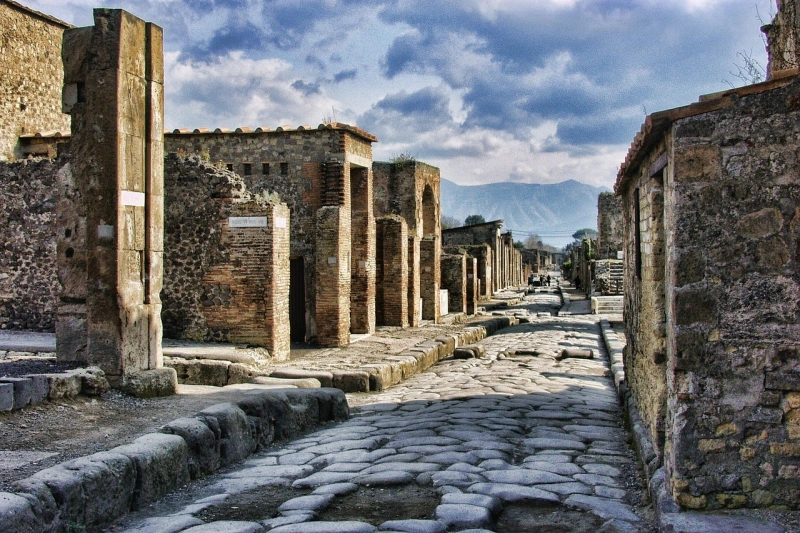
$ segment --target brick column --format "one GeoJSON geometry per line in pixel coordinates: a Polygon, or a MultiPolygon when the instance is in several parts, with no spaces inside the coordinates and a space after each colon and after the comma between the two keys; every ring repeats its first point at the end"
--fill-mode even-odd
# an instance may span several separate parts
{"type": "Polygon", "coordinates": [[[421,270],[420,274],[421,296],[423,300],[422,317],[425,320],[429,320],[439,324],[440,316],[439,295],[441,266],[440,262],[441,250],[437,237],[433,235],[429,235],[421,240],[420,245],[420,260],[421,270]]]}
{"type": "Polygon", "coordinates": [[[65,68],[63,105],[72,118],[69,178],[72,208],[59,214],[61,247],[64,253],[58,259],[62,282],[63,323],[56,329],[61,359],[82,359],[103,369],[111,384],[140,396],[173,394],[177,381],[173,370],[162,368],[160,298],[163,273],[163,68],[162,29],[117,9],[94,9],[95,26],[65,30],[62,52],[65,68]]]}
{"type": "Polygon", "coordinates": [[[317,341],[320,346],[343,346],[349,344],[350,328],[350,289],[351,277],[349,261],[350,255],[350,235],[349,218],[341,208],[336,206],[327,206],[317,210],[316,249],[316,311],[317,341]]]}
{"type": "Polygon", "coordinates": [[[388,216],[376,219],[376,257],[378,276],[376,282],[376,314],[379,325],[408,327],[408,231],[406,221],[400,216],[388,216]]]}
{"type": "Polygon", "coordinates": [[[422,317],[422,306],[420,301],[421,295],[421,286],[420,241],[419,237],[413,236],[409,236],[408,241],[408,253],[407,257],[408,263],[408,316],[410,327],[419,327],[422,317]]]}
{"type": "Polygon", "coordinates": [[[351,329],[353,333],[374,333],[375,323],[375,222],[373,211],[372,173],[369,168],[349,168],[351,201],[350,205],[352,238],[351,243],[352,260],[351,271],[351,287],[350,312],[351,329]]]}

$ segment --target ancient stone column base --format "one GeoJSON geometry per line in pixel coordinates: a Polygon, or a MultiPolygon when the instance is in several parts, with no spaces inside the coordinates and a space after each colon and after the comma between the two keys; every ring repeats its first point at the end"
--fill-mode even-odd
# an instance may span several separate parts
{"type": "Polygon", "coordinates": [[[112,386],[127,394],[140,398],[150,398],[168,396],[173,395],[177,393],[177,372],[172,368],[165,367],[156,369],[142,371],[130,374],[126,376],[119,382],[112,382],[112,386]]]}

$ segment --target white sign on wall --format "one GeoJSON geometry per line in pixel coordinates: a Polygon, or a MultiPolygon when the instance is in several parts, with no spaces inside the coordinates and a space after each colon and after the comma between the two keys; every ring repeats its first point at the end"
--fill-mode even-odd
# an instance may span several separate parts
{"type": "Polygon", "coordinates": [[[287,222],[286,218],[282,217],[276,217],[275,223],[275,227],[278,228],[286,228],[287,222]]]}
{"type": "Polygon", "coordinates": [[[141,207],[145,206],[145,193],[141,192],[122,190],[120,198],[121,204],[124,206],[130,206],[141,207]]]}
{"type": "Polygon", "coordinates": [[[268,217],[264,216],[253,216],[251,217],[229,217],[228,219],[229,227],[234,228],[257,228],[268,227],[268,217]]]}

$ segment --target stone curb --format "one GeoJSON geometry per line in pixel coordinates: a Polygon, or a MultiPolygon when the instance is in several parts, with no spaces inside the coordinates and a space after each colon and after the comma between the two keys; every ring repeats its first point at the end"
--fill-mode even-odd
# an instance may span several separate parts
{"type": "Polygon", "coordinates": [[[562,301],[562,305],[557,314],[557,316],[562,316],[569,315],[570,298],[563,285],[559,285],[559,291],[562,301]]]}
{"type": "Polygon", "coordinates": [[[293,439],[325,423],[349,419],[349,409],[344,392],[335,388],[297,389],[244,390],[239,401],[212,405],[192,417],[176,419],[162,427],[158,433],[147,434],[126,445],[59,464],[14,483],[14,493],[0,492],[0,531],[31,533],[79,530],[98,531],[127,513],[141,508],[194,479],[202,478],[220,468],[240,461],[277,441],[293,439]]]}
{"type": "Polygon", "coordinates": [[[607,319],[601,319],[600,324],[603,341],[608,352],[615,384],[620,400],[628,416],[631,431],[637,455],[645,474],[659,531],[666,533],[690,533],[710,531],[757,531],[767,533],[782,533],[786,530],[775,523],[757,520],[744,516],[733,516],[711,513],[683,512],[666,490],[665,471],[660,457],[656,453],[626,382],[623,360],[624,344],[613,330],[607,319]]]}
{"type": "Polygon", "coordinates": [[[399,354],[386,357],[383,362],[364,365],[353,369],[329,372],[287,368],[281,368],[270,374],[271,377],[290,378],[313,377],[345,392],[375,392],[382,391],[405,380],[414,375],[424,371],[437,362],[454,354],[457,348],[474,344],[501,329],[518,323],[517,318],[510,316],[493,316],[493,317],[471,323],[456,334],[444,335],[424,341],[399,354]]]}
{"type": "Polygon", "coordinates": [[[96,367],[89,367],[59,373],[43,374],[31,374],[20,377],[8,377],[0,378],[0,411],[7,411],[21,409],[25,407],[37,405],[46,400],[55,400],[63,398],[73,398],[81,394],[88,396],[97,396],[108,390],[109,385],[102,370],[96,367]]]}

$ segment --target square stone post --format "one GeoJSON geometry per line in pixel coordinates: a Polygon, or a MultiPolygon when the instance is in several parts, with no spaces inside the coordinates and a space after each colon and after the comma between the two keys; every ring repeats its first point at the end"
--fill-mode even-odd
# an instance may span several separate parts
{"type": "Polygon", "coordinates": [[[420,245],[420,259],[421,271],[420,275],[421,295],[423,300],[422,319],[440,323],[440,310],[439,297],[441,265],[440,259],[441,255],[441,248],[439,238],[434,235],[429,235],[422,239],[420,245]]]}
{"type": "Polygon", "coordinates": [[[394,214],[376,219],[377,227],[377,247],[376,254],[379,276],[376,285],[377,289],[376,300],[380,305],[376,312],[380,319],[379,325],[408,327],[408,231],[405,219],[394,214]]]}
{"type": "Polygon", "coordinates": [[[407,257],[408,263],[408,313],[409,325],[412,327],[419,327],[422,319],[421,288],[420,273],[421,269],[420,260],[420,238],[416,236],[410,235],[408,239],[408,253],[407,257]]]}
{"type": "Polygon", "coordinates": [[[57,344],[65,346],[59,350],[60,357],[84,360],[101,368],[112,385],[142,397],[174,394],[177,382],[174,370],[162,368],[161,345],[160,293],[163,273],[163,53],[162,29],[119,9],[94,9],[95,26],[65,30],[62,53],[65,67],[63,110],[73,115],[69,167],[62,172],[62,192],[71,192],[73,208],[59,214],[60,253],[58,258],[59,274],[63,290],[61,300],[64,322],[57,329],[57,344]],[[81,308],[86,312],[80,319],[81,308]]]}

